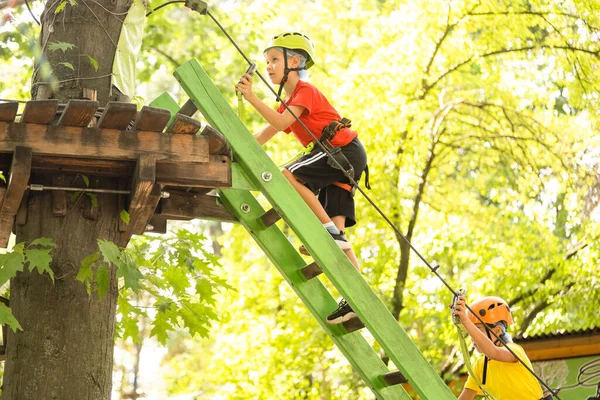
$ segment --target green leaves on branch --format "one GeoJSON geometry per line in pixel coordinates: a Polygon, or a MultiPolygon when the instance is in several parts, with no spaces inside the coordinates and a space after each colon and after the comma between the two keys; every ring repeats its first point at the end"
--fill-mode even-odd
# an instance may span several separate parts
{"type": "Polygon", "coordinates": [[[128,284],[119,292],[117,334],[124,338],[140,339],[137,323],[141,316],[152,319],[150,335],[156,337],[160,343],[165,344],[168,338],[168,333],[178,328],[186,329],[192,336],[197,335],[207,338],[212,321],[219,319],[214,310],[216,294],[222,290],[232,288],[219,275],[215,268],[220,266],[215,257],[204,249],[206,239],[202,234],[179,230],[173,235],[154,240],[144,237],[134,239],[132,247],[127,250],[131,263],[130,268],[122,268],[124,280],[135,279],[134,265],[143,273],[145,279],[138,280],[147,296],[146,302],[150,311],[138,308],[139,296],[134,302],[128,284]]]}
{"type": "MultiPolygon", "coordinates": [[[[48,238],[40,238],[33,241],[26,246],[24,242],[18,244],[14,246],[11,252],[0,255],[0,286],[5,285],[8,281],[16,276],[17,272],[23,272],[27,265],[30,272],[37,270],[41,274],[47,273],[51,280],[54,282],[54,273],[50,267],[50,264],[52,260],[51,253],[56,246],[54,242],[48,238]]],[[[22,329],[20,325],[13,315],[11,309],[3,304],[0,304],[0,324],[8,324],[13,330],[22,329]]]]}
{"type": "Polygon", "coordinates": [[[52,240],[48,238],[41,238],[33,241],[26,247],[24,242],[18,244],[14,246],[11,252],[4,254],[0,254],[0,286],[5,284],[12,278],[16,276],[16,273],[24,271],[25,266],[28,265],[30,271],[37,269],[40,274],[47,273],[54,282],[54,274],[50,267],[51,257],[50,253],[56,246],[52,240]]]}
{"type": "Polygon", "coordinates": [[[94,290],[101,299],[110,289],[111,268],[115,268],[115,273],[119,286],[117,336],[139,342],[142,334],[138,325],[140,319],[152,319],[150,336],[155,336],[161,343],[165,344],[170,331],[180,328],[187,329],[191,335],[207,337],[211,323],[219,318],[214,310],[216,294],[221,290],[232,288],[215,272],[215,267],[220,266],[214,256],[204,250],[205,237],[201,234],[180,230],[173,235],[154,240],[146,237],[135,238],[128,249],[121,249],[113,243],[105,240],[98,240],[99,251],[86,257],[82,262],[76,279],[84,284],[89,294],[94,290]],[[140,306],[142,298],[148,306],[140,306]]]}

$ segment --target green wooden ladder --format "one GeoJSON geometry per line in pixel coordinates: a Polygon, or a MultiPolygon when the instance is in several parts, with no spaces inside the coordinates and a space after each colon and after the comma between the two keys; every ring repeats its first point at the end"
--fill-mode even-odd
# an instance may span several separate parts
{"type": "Polygon", "coordinates": [[[326,322],[327,315],[337,307],[335,300],[319,279],[314,278],[320,271],[319,266],[335,287],[348,302],[362,322],[422,399],[435,400],[455,399],[448,387],[428,363],[412,341],[348,259],[331,238],[321,224],[252,135],[197,61],[192,60],[177,68],[174,74],[176,78],[209,123],[225,136],[233,151],[241,170],[233,172],[245,174],[256,189],[263,193],[273,208],[266,212],[249,190],[235,189],[222,189],[219,194],[223,203],[239,220],[260,246],[348,360],[379,399],[406,400],[412,399],[401,385],[391,385],[385,377],[390,371],[359,331],[349,332],[343,325],[331,325],[326,322]],[[279,215],[289,225],[309,251],[316,262],[308,265],[274,222],[279,215]]]}

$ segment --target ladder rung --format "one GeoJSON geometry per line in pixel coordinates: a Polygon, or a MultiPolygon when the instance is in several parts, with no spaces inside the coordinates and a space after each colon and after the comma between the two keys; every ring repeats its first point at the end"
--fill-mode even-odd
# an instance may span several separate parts
{"type": "Polygon", "coordinates": [[[265,227],[269,227],[274,224],[282,218],[280,216],[274,208],[272,208],[263,214],[260,218],[265,226],[265,227]]]}
{"type": "Polygon", "coordinates": [[[350,333],[359,330],[365,327],[365,326],[362,322],[358,317],[354,317],[347,321],[343,322],[343,325],[349,334],[350,333]]]}
{"type": "Polygon", "coordinates": [[[312,262],[312,263],[301,269],[302,273],[307,280],[309,280],[323,273],[322,269],[320,267],[316,262],[312,262]]]}
{"type": "Polygon", "coordinates": [[[400,371],[393,371],[382,375],[382,378],[388,386],[391,386],[408,382],[408,380],[404,377],[400,371]]]}

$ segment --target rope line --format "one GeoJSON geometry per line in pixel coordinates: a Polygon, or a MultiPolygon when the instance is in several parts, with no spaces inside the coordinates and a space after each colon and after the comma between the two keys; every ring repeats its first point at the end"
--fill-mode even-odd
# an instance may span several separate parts
{"type": "MultiPolygon", "coordinates": [[[[281,98],[260,72],[254,72],[276,97],[276,98],[301,126],[310,135],[314,142],[327,156],[344,174],[349,180],[393,230],[397,236],[401,238],[438,279],[451,291],[454,296],[458,296],[460,293],[454,290],[446,280],[438,273],[439,265],[433,266],[426,259],[413,245],[387,216],[358,184],[352,175],[342,167],[327,149],[315,136],[281,98]]],[[[555,392],[528,366],[524,362],[513,350],[506,346],[507,343],[490,328],[486,324],[479,315],[472,310],[468,304],[464,305],[478,320],[492,336],[503,344],[506,349],[547,389],[551,392],[556,399],[561,400],[555,392]]],[[[252,62],[220,23],[207,8],[205,14],[209,16],[220,29],[248,64],[252,64],[252,62]]],[[[166,3],[149,12],[148,15],[161,8],[169,4],[176,3],[186,3],[186,1],[180,0],[174,0],[166,3]]]]}

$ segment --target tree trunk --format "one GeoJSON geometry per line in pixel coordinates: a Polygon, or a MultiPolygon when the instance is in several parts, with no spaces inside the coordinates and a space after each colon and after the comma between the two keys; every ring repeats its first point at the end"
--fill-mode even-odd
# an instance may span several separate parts
{"type": "MultiPolygon", "coordinates": [[[[63,217],[53,215],[52,193],[46,191],[29,195],[26,225],[17,226],[17,242],[29,241],[41,237],[51,237],[56,244],[51,265],[55,275],[54,285],[48,276],[26,271],[17,274],[10,284],[10,305],[23,330],[16,333],[9,332],[2,399],[21,400],[110,399],[111,393],[116,304],[118,292],[114,269],[111,269],[109,290],[100,301],[97,293],[87,294],[85,286],[75,279],[82,260],[87,256],[98,251],[97,239],[102,239],[118,243],[120,237],[118,227],[120,208],[117,195],[97,195],[97,207],[91,207],[90,197],[84,195],[71,206],[63,217]]],[[[41,19],[42,25],[40,43],[47,65],[37,65],[33,76],[32,98],[55,98],[64,103],[71,98],[83,98],[84,89],[95,90],[101,107],[109,100],[117,99],[119,92],[112,89],[110,78],[118,40],[130,0],[106,0],[92,1],[80,0],[72,7],[70,2],[48,2],[41,19]],[[50,49],[60,42],[70,43],[74,46],[65,51],[50,49]],[[48,66],[52,69],[53,80],[46,73],[48,66]],[[58,13],[54,12],[62,3],[64,9],[58,13]],[[51,90],[49,81],[55,81],[51,90]]],[[[117,189],[117,180],[89,178],[92,187],[117,189]]],[[[31,183],[52,184],[51,176],[32,175],[31,183]]]]}
{"type": "Polygon", "coordinates": [[[28,241],[41,237],[51,237],[56,243],[51,267],[55,275],[55,283],[46,275],[41,275],[37,272],[19,272],[10,285],[10,304],[16,317],[23,329],[15,334],[9,332],[2,399],[20,400],[109,399],[111,391],[117,286],[113,270],[109,290],[101,301],[95,292],[88,296],[85,286],[75,278],[82,259],[98,250],[97,239],[117,241],[119,237],[118,227],[119,203],[115,195],[98,196],[98,220],[87,219],[82,215],[91,200],[84,195],[64,218],[54,217],[48,210],[52,210],[52,194],[47,192],[30,196],[27,224],[17,229],[17,242],[28,241]]]}

